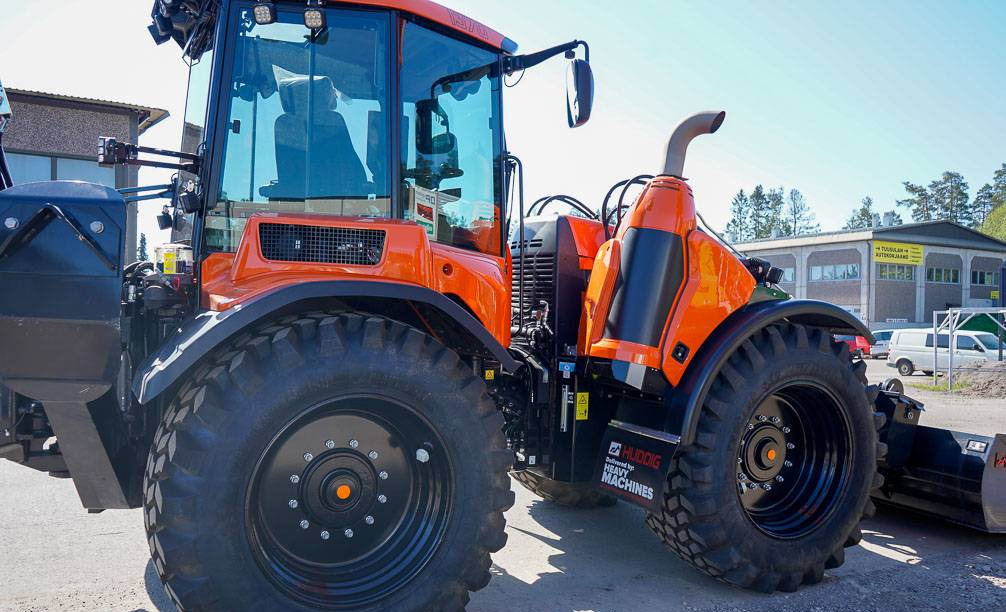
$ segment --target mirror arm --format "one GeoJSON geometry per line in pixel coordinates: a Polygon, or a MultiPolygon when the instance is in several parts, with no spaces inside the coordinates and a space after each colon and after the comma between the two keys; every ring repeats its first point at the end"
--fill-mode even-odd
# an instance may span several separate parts
{"type": "Polygon", "coordinates": [[[542,63],[551,58],[561,54],[565,54],[571,58],[571,54],[578,46],[583,46],[584,50],[585,59],[589,64],[589,47],[586,41],[579,40],[575,40],[570,42],[555,46],[551,48],[530,54],[504,57],[504,71],[509,74],[530,68],[542,63]]]}

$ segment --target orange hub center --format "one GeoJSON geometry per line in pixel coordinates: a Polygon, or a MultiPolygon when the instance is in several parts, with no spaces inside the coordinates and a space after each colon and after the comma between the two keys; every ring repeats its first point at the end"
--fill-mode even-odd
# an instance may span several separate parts
{"type": "Polygon", "coordinates": [[[351,488],[347,485],[340,485],[336,491],[336,496],[341,500],[345,500],[349,498],[352,493],[351,488]]]}

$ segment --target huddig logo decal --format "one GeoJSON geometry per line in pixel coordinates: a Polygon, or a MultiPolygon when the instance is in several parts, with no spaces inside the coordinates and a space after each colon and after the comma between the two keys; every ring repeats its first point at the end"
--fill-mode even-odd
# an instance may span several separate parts
{"type": "Polygon", "coordinates": [[[606,485],[649,500],[654,500],[654,488],[638,481],[633,478],[633,474],[638,467],[642,467],[660,470],[662,462],[662,455],[625,445],[616,441],[612,441],[609,446],[608,457],[606,457],[601,476],[601,482],[606,485]]]}

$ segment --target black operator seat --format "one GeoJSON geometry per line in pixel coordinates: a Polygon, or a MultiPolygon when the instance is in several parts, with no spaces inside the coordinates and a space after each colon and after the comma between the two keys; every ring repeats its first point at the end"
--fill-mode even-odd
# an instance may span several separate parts
{"type": "Polygon", "coordinates": [[[311,77],[299,75],[276,80],[284,113],[277,118],[275,124],[275,142],[278,182],[269,189],[268,197],[276,199],[359,197],[366,193],[367,176],[363,164],[355,150],[344,118],[336,109],[338,104],[336,90],[330,78],[319,76],[311,77]],[[309,192],[305,172],[308,161],[308,121],[311,121],[310,160],[311,166],[309,192]],[[312,88],[314,113],[310,113],[312,88]]]}

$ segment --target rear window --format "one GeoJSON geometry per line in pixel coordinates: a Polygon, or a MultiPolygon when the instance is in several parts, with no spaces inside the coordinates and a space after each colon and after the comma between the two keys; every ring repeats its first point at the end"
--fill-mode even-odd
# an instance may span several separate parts
{"type": "Polygon", "coordinates": [[[847,342],[855,342],[855,337],[850,335],[836,335],[835,337],[836,341],[847,342]]]}
{"type": "MultiPolygon", "coordinates": [[[[939,334],[937,342],[938,348],[942,348],[946,349],[949,348],[949,335],[945,334],[939,334]]],[[[926,338],[926,342],[925,346],[931,348],[933,347],[933,334],[927,334],[926,338]]]]}
{"type": "Polygon", "coordinates": [[[877,341],[889,341],[892,335],[892,332],[888,331],[878,332],[874,333],[874,336],[877,341]]]}

